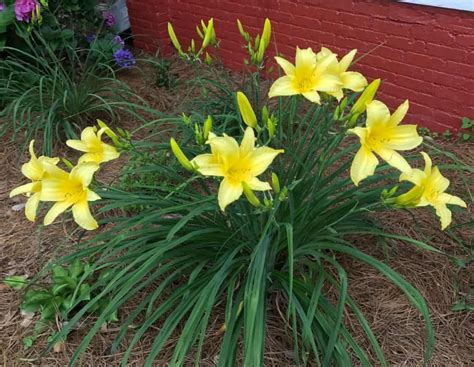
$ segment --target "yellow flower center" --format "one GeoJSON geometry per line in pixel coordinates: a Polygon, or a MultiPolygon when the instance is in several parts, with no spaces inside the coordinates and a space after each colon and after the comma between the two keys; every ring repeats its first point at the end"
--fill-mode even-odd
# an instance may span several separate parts
{"type": "Polygon", "coordinates": [[[86,192],[83,187],[82,183],[79,181],[74,180],[70,180],[66,182],[65,182],[62,189],[63,200],[66,201],[76,202],[80,201],[85,198],[86,194],[86,192]]]}
{"type": "Polygon", "coordinates": [[[231,181],[238,182],[243,182],[249,179],[250,177],[250,169],[242,168],[232,168],[227,171],[227,173],[226,177],[228,177],[231,181]]]}

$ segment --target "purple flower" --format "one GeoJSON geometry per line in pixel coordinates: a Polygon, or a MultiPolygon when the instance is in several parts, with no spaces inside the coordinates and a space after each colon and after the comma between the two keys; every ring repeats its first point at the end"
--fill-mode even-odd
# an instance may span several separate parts
{"type": "Polygon", "coordinates": [[[114,15],[109,11],[104,11],[103,14],[102,14],[105,21],[106,26],[111,27],[113,27],[114,26],[116,21],[114,15]]]}
{"type": "Polygon", "coordinates": [[[128,50],[124,49],[120,49],[113,54],[116,64],[123,68],[130,68],[137,63],[132,52],[128,50]]]}
{"type": "Polygon", "coordinates": [[[124,40],[118,35],[114,36],[116,37],[113,37],[112,41],[114,44],[121,45],[123,47],[125,44],[124,40]]]}
{"type": "Polygon", "coordinates": [[[37,0],[16,0],[15,5],[15,11],[16,19],[19,21],[26,22],[30,22],[32,13],[36,8],[36,7],[40,5],[38,4],[37,0]]]}
{"type": "Polygon", "coordinates": [[[0,11],[3,11],[5,7],[4,3],[0,3],[0,11]]]}
{"type": "Polygon", "coordinates": [[[87,36],[86,35],[86,40],[88,43],[92,43],[96,38],[96,34],[91,34],[87,36]]]}

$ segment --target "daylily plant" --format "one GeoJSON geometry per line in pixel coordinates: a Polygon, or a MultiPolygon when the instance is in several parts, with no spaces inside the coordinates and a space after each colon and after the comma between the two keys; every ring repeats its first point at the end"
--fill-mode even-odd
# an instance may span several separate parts
{"type": "Polygon", "coordinates": [[[414,169],[409,173],[402,173],[400,177],[400,181],[409,181],[415,185],[411,190],[397,198],[395,202],[401,206],[412,206],[419,207],[431,205],[434,208],[441,222],[441,229],[443,230],[452,222],[452,212],[448,209],[447,204],[460,206],[465,208],[467,205],[462,199],[456,196],[445,193],[450,183],[447,178],[443,177],[437,166],[432,167],[432,162],[430,157],[426,153],[422,152],[425,163],[425,167],[424,171],[418,169],[414,169]]]}
{"type": "Polygon", "coordinates": [[[191,162],[198,172],[206,176],[212,176],[223,177],[219,188],[218,197],[219,208],[224,211],[227,206],[233,202],[239,199],[243,192],[243,184],[245,183],[251,190],[260,191],[270,190],[271,187],[269,183],[259,180],[257,176],[261,175],[268,167],[277,155],[284,152],[282,149],[278,150],[267,147],[255,147],[255,134],[252,128],[248,127],[246,128],[240,147],[235,139],[226,135],[219,137],[212,133],[209,136],[208,143],[211,148],[211,154],[202,154],[195,157],[191,162]]]}
{"type": "Polygon", "coordinates": [[[352,180],[356,186],[364,179],[372,175],[379,162],[375,153],[390,165],[396,168],[402,172],[409,173],[411,168],[407,161],[396,151],[403,151],[413,149],[420,145],[423,139],[418,134],[416,125],[409,124],[405,125],[399,125],[407,113],[409,106],[408,100],[399,106],[395,112],[391,115],[387,106],[380,101],[374,100],[367,107],[367,114],[366,127],[356,127],[347,131],[358,136],[360,140],[361,146],[352,163],[350,172],[352,180]]]}
{"type": "Polygon", "coordinates": [[[45,166],[50,165],[54,166],[58,164],[60,158],[52,158],[43,156],[37,157],[34,151],[34,140],[32,140],[29,146],[29,150],[31,157],[30,161],[24,164],[21,169],[23,175],[32,181],[31,182],[16,188],[10,192],[10,197],[12,197],[21,194],[25,194],[29,197],[25,206],[25,216],[31,221],[35,221],[37,209],[40,201],[40,196],[42,188],[42,181],[46,174],[45,166]]]}
{"type": "Polygon", "coordinates": [[[268,94],[270,98],[280,96],[288,96],[300,94],[312,102],[320,103],[320,96],[318,92],[335,93],[343,86],[339,77],[329,72],[328,67],[335,62],[337,63],[336,55],[332,54],[317,60],[315,54],[311,48],[301,49],[297,47],[295,59],[295,65],[281,57],[275,57],[275,59],[286,75],[279,78],[273,83],[268,94]]]}

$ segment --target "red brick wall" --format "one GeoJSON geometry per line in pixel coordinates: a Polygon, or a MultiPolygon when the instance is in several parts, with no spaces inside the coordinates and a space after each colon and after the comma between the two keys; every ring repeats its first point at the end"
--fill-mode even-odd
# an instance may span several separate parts
{"type": "MultiPolygon", "coordinates": [[[[279,52],[293,60],[295,47],[312,47],[314,51],[325,45],[340,55],[354,48],[358,48],[360,55],[384,43],[354,67],[365,74],[369,80],[379,77],[383,79],[379,98],[393,108],[408,98],[411,105],[407,121],[439,131],[459,128],[461,117],[474,117],[474,13],[423,6],[403,4],[396,1],[379,0],[247,0],[240,2],[225,0],[127,0],[129,12],[137,46],[153,52],[158,46],[164,54],[172,51],[165,24],[171,20],[178,38],[187,46],[191,37],[196,37],[195,26],[201,18],[207,19],[213,16],[217,36],[221,41],[220,56],[226,65],[234,69],[240,69],[245,55],[236,25],[236,18],[240,19],[248,32],[254,34],[261,29],[265,17],[270,17],[279,52]]],[[[276,52],[271,45],[270,56],[276,52]]]]}

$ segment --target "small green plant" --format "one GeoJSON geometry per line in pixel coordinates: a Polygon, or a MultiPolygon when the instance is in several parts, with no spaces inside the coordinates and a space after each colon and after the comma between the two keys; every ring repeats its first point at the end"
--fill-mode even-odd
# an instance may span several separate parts
{"type": "Polygon", "coordinates": [[[471,140],[473,135],[474,135],[474,121],[467,117],[464,117],[462,120],[461,127],[463,130],[460,134],[462,141],[469,141],[471,140]]]}
{"type": "MultiPolygon", "coordinates": [[[[20,308],[23,315],[31,320],[36,313],[39,316],[35,323],[32,334],[24,338],[23,341],[25,348],[31,347],[41,333],[52,327],[68,320],[68,318],[74,315],[74,310],[80,308],[84,303],[91,299],[91,295],[96,294],[100,290],[97,288],[92,292],[92,285],[104,280],[108,274],[104,273],[97,279],[94,275],[90,264],[76,260],[64,267],[59,265],[51,267],[51,277],[49,282],[42,283],[37,281],[29,282],[22,276],[12,276],[5,279],[4,283],[16,290],[25,289],[22,303],[20,308]]],[[[106,302],[102,302],[90,312],[99,312],[106,306],[106,302]]],[[[109,321],[118,321],[116,313],[110,316],[109,321]]]]}
{"type": "Polygon", "coordinates": [[[155,71],[155,85],[160,88],[164,88],[168,90],[173,88],[177,86],[178,80],[178,75],[171,72],[170,67],[171,69],[171,61],[167,59],[158,57],[153,63],[155,71]]]}

